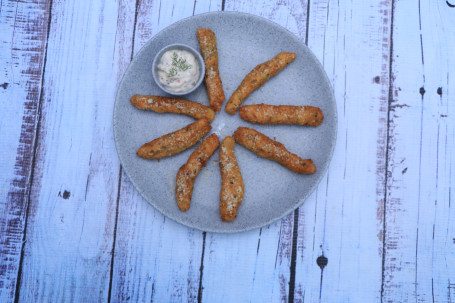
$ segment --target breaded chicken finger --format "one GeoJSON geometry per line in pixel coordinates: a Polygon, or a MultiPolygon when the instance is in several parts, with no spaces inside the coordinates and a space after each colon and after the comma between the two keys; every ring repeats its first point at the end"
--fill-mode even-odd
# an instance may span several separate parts
{"type": "Polygon", "coordinates": [[[205,66],[205,83],[209,99],[209,103],[211,107],[217,112],[221,109],[221,105],[225,99],[222,83],[219,73],[218,62],[218,54],[216,41],[216,37],[214,33],[211,29],[203,28],[199,28],[197,31],[197,37],[199,41],[201,53],[204,60],[205,66]]]}
{"type": "Polygon", "coordinates": [[[289,169],[297,173],[304,174],[311,174],[315,172],[316,168],[311,159],[303,159],[287,150],[284,145],[271,139],[265,135],[253,129],[245,127],[239,127],[235,132],[233,136],[236,143],[239,143],[259,156],[276,162],[289,169]]]}
{"type": "Polygon", "coordinates": [[[192,196],[194,183],[197,176],[200,171],[205,165],[220,144],[219,139],[216,134],[212,134],[203,141],[190,156],[186,164],[182,165],[178,172],[176,179],[176,200],[179,207],[182,211],[186,211],[190,208],[190,204],[192,196]]]}
{"type": "Polygon", "coordinates": [[[207,134],[212,129],[207,119],[201,119],[181,129],[163,136],[145,144],[137,151],[137,155],[143,158],[150,159],[159,159],[177,154],[187,149],[195,144],[207,134]]]}
{"type": "Polygon", "coordinates": [[[233,221],[236,217],[238,208],[242,202],[244,194],[244,185],[242,176],[234,152],[235,141],[232,137],[228,136],[223,141],[221,145],[220,156],[220,166],[222,181],[222,187],[220,195],[220,216],[223,221],[233,221]]]}
{"type": "Polygon", "coordinates": [[[296,58],[296,53],[280,52],[277,56],[270,60],[258,65],[247,75],[233,94],[228,101],[225,108],[226,112],[233,115],[241,105],[244,100],[255,90],[261,86],[269,79],[277,74],[296,58]]]}
{"type": "Polygon", "coordinates": [[[171,113],[184,114],[188,116],[192,117],[196,119],[201,119],[206,118],[209,122],[213,122],[215,112],[209,107],[196,102],[183,99],[150,95],[134,95],[129,101],[138,108],[141,109],[154,111],[158,113],[171,113]]]}
{"type": "Polygon", "coordinates": [[[243,120],[260,124],[293,124],[313,126],[318,126],[323,121],[323,114],[320,108],[309,106],[302,106],[280,105],[278,106],[262,104],[255,105],[242,106],[239,111],[240,116],[243,120]]]}

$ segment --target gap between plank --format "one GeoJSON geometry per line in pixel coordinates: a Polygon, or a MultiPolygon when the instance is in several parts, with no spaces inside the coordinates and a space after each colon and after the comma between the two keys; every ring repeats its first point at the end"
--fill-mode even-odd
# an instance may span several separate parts
{"type": "MultiPolygon", "coordinates": [[[[294,224],[292,232],[292,245],[291,258],[291,262],[289,270],[289,284],[288,303],[294,303],[295,281],[295,275],[297,264],[297,241],[299,234],[299,215],[300,211],[298,207],[294,212],[294,224]]],[[[308,38],[310,22],[310,4],[311,0],[307,0],[306,26],[305,31],[305,44],[308,48],[308,38]]]]}
{"type": "Polygon", "coordinates": [[[110,302],[111,300],[112,285],[113,277],[114,265],[114,261],[116,242],[116,237],[118,220],[119,208],[120,192],[121,188],[122,168],[120,164],[118,183],[118,187],[116,203],[116,211],[114,227],[113,236],[113,244],[111,252],[111,258],[110,275],[108,291],[108,296],[107,301],[110,302]]]}
{"type": "Polygon", "coordinates": [[[396,1],[392,0],[391,7],[390,39],[389,62],[389,90],[388,97],[387,120],[386,148],[385,157],[385,172],[384,187],[383,210],[383,216],[382,251],[382,270],[381,281],[380,302],[383,302],[384,293],[385,267],[386,243],[386,217],[387,203],[388,186],[387,188],[388,180],[388,163],[389,155],[390,133],[390,113],[391,105],[393,101],[393,80],[392,73],[393,51],[393,37],[394,15],[394,7],[396,1]]]}
{"type": "MultiPolygon", "coordinates": [[[[298,235],[298,227],[299,207],[294,212],[294,223],[293,230],[292,249],[291,253],[290,272],[289,283],[288,302],[293,303],[295,295],[295,286],[296,264],[297,247],[298,235]]],[[[305,31],[305,40],[304,42],[307,47],[308,45],[309,27],[310,5],[311,0],[307,0],[306,28],[305,31]]]]}
{"type": "MultiPolygon", "coordinates": [[[[108,302],[112,301],[111,300],[112,286],[113,278],[113,274],[115,257],[116,237],[118,220],[119,210],[119,204],[121,188],[122,178],[122,168],[121,163],[119,169],[118,187],[117,191],[116,208],[116,213],[114,225],[113,238],[112,255],[111,257],[110,274],[108,292],[108,302]]],[[[130,58],[130,63],[132,60],[134,55],[134,51],[135,37],[137,20],[139,4],[140,0],[136,0],[135,11],[135,15],[133,27],[132,40],[132,48],[130,58]]]]}
{"type": "Polygon", "coordinates": [[[41,86],[39,99],[38,103],[37,114],[37,122],[35,132],[35,136],[33,146],[33,151],[31,167],[30,172],[30,180],[29,185],[27,188],[27,195],[25,219],[24,228],[20,258],[18,272],[16,280],[15,298],[14,301],[15,303],[19,302],[20,287],[21,281],[22,269],[24,256],[24,252],[26,240],[26,235],[29,213],[30,208],[31,194],[34,176],[34,171],[36,164],[36,160],[37,148],[39,141],[39,132],[41,125],[43,96],[44,88],[45,73],[47,60],[48,41],[49,39],[51,25],[53,0],[50,0],[49,5],[49,13],[45,47],[44,52],[43,71],[41,77],[41,86]]]}
{"type": "Polygon", "coordinates": [[[200,277],[198,291],[197,302],[200,303],[202,302],[202,294],[203,288],[202,284],[203,274],[203,270],[204,266],[203,266],[205,250],[206,236],[206,231],[202,232],[203,239],[202,250],[200,268],[200,277]]]}
{"type": "Polygon", "coordinates": [[[297,243],[298,233],[298,224],[299,212],[299,208],[297,208],[294,212],[293,238],[292,243],[291,261],[290,264],[290,273],[289,286],[288,301],[289,303],[293,303],[294,301],[295,284],[296,266],[297,243]]]}

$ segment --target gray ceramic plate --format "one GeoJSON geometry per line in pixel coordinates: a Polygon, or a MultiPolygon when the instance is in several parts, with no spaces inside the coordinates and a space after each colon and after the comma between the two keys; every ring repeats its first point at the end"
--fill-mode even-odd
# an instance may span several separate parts
{"type": "MultiPolygon", "coordinates": [[[[114,133],[118,155],[125,171],[137,189],[147,201],[166,216],[187,226],[207,231],[220,232],[239,232],[261,227],[281,218],[301,205],[315,188],[327,170],[335,146],[337,123],[336,106],[330,83],[320,63],[307,47],[294,35],[282,27],[263,18],[243,13],[217,12],[199,15],[182,20],[161,31],[150,40],[135,57],[125,74],[118,89],[114,112],[114,133]],[[220,140],[233,133],[238,126],[252,127],[272,138],[282,142],[288,149],[304,158],[312,158],[318,170],[314,175],[299,175],[275,163],[257,156],[241,146],[236,145],[235,151],[245,183],[245,196],[235,221],[228,223],[220,221],[218,205],[221,185],[217,151],[196,179],[190,210],[185,213],[179,210],[175,201],[175,176],[180,166],[184,164],[195,147],[175,156],[158,161],[139,158],[135,153],[142,144],[194,122],[191,118],[181,115],[157,113],[139,110],[130,104],[129,99],[134,94],[165,95],[154,82],[152,75],[152,64],[155,54],[167,44],[183,43],[199,50],[196,31],[200,27],[210,28],[216,33],[219,55],[219,67],[227,100],[247,73],[258,64],[270,59],[282,51],[297,52],[297,58],[279,74],[270,80],[261,88],[251,94],[244,104],[255,104],[260,103],[273,104],[310,105],[320,107],[325,115],[323,123],[317,127],[306,127],[285,125],[269,126],[251,124],[240,119],[239,115],[229,116],[223,109],[216,115],[212,131],[218,134],[220,140]]],[[[185,98],[209,105],[205,86],[201,86],[185,98]]]]}

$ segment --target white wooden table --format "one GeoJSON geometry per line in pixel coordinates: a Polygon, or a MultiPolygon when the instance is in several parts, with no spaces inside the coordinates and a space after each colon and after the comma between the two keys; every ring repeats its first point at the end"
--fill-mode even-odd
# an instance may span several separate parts
{"type": "Polygon", "coordinates": [[[181,1],[160,0],[2,0],[0,10],[0,302],[144,302],[455,302],[455,78],[455,0],[426,0],[341,1],[337,0],[211,0],[181,1]],[[330,169],[315,192],[294,213],[267,227],[240,234],[213,234],[190,229],[164,217],[142,198],[122,171],[114,146],[112,120],[114,100],[118,83],[135,53],[158,31],[183,18],[204,12],[221,10],[246,12],[268,18],[287,28],[308,45],[322,63],[333,85],[339,116],[338,139],[330,169]]]}

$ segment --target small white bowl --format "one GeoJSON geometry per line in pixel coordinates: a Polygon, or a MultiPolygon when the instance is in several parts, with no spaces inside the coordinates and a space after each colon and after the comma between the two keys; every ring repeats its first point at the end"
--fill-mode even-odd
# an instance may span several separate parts
{"type": "Polygon", "coordinates": [[[172,44],[165,47],[158,52],[153,61],[153,76],[154,80],[159,87],[164,91],[169,94],[174,95],[185,95],[190,93],[197,89],[201,84],[204,78],[205,74],[205,66],[204,61],[202,57],[199,52],[198,52],[193,48],[187,45],[183,44],[172,44]],[[169,50],[174,50],[172,49],[180,50],[184,50],[189,52],[194,55],[199,66],[199,71],[200,73],[199,78],[196,83],[193,87],[186,91],[178,92],[171,91],[163,86],[159,81],[158,72],[158,65],[164,53],[169,50]]]}

